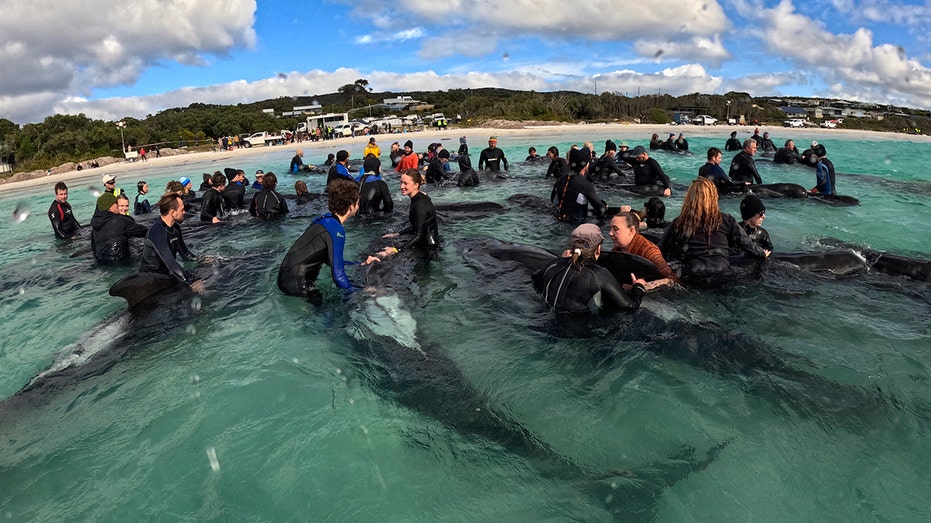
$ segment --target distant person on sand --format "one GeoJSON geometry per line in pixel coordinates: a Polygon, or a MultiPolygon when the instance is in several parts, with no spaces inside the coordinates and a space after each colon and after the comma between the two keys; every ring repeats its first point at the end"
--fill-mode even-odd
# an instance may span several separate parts
{"type": "Polygon", "coordinates": [[[54,188],[55,192],[55,199],[52,203],[48,212],[48,216],[52,225],[55,236],[59,239],[69,239],[74,236],[81,227],[73,215],[72,207],[68,202],[68,186],[63,182],[57,182],[54,188]]]}

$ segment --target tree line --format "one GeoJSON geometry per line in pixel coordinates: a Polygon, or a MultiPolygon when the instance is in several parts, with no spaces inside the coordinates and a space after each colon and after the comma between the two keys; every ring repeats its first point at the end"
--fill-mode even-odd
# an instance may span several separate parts
{"type": "MultiPolygon", "coordinates": [[[[384,116],[390,111],[379,105],[383,98],[393,98],[397,93],[372,93],[365,78],[331,93],[314,97],[284,97],[239,105],[212,105],[195,103],[183,108],[170,108],[142,119],[124,117],[122,131],[114,122],[91,119],[82,114],[49,116],[43,122],[21,126],[0,117],[0,157],[14,165],[14,171],[42,169],[68,162],[82,162],[102,156],[121,157],[123,144],[135,149],[141,146],[186,147],[210,146],[222,137],[256,132],[295,128],[300,118],[279,118],[262,110],[273,109],[278,116],[296,106],[320,104],[326,112],[349,112],[351,118],[384,116]]],[[[723,123],[726,116],[744,116],[747,122],[778,125],[787,118],[777,103],[766,98],[753,98],[748,93],[732,92],[721,95],[695,93],[676,97],[659,93],[631,97],[617,93],[589,94],[569,91],[543,92],[482,88],[406,93],[433,106],[432,111],[444,112],[448,118],[460,115],[464,126],[480,126],[490,120],[569,122],[604,122],[621,121],[662,124],[671,122],[676,112],[713,115],[723,123]]],[[[889,114],[883,120],[846,118],[843,127],[880,131],[909,132],[931,129],[931,120],[927,112],[887,106],[889,114]]]]}

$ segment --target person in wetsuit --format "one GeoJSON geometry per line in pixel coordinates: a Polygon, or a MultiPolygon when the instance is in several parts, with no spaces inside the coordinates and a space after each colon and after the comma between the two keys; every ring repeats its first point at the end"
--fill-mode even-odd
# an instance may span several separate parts
{"type": "MultiPolygon", "coordinates": [[[[311,303],[318,304],[323,300],[315,282],[324,263],[330,266],[332,279],[339,288],[348,291],[358,290],[358,286],[354,285],[345,272],[345,265],[351,263],[344,260],[344,251],[346,235],[343,223],[359,211],[359,193],[358,186],[353,180],[337,179],[329,186],[328,197],[328,207],[330,212],[318,216],[293,244],[281,262],[277,277],[277,285],[284,294],[303,297],[311,303]]],[[[364,264],[378,260],[370,255],[364,264]]]]}
{"type": "Polygon", "coordinates": [[[718,193],[713,182],[705,178],[697,178],[691,184],[685,196],[680,214],[667,228],[658,245],[663,256],[674,269],[678,266],[681,272],[680,277],[687,279],[701,279],[727,271],[730,267],[729,257],[732,249],[740,249],[746,256],[763,259],[771,253],[763,249],[750,240],[732,216],[720,212],[718,205],[718,193]]]}
{"type": "Polygon", "coordinates": [[[138,192],[135,198],[134,205],[134,215],[141,215],[151,213],[151,206],[148,200],[144,198],[141,200],[139,199],[143,197],[149,192],[149,185],[144,181],[139,181],[137,184],[137,190],[138,192]]]}
{"type": "Polygon", "coordinates": [[[722,152],[718,149],[713,147],[708,149],[707,155],[708,161],[698,170],[698,176],[709,179],[714,182],[719,194],[725,194],[742,190],[747,183],[737,184],[731,180],[720,166],[722,159],[722,152]]]}
{"type": "Polygon", "coordinates": [[[741,141],[737,137],[737,131],[731,131],[730,138],[726,141],[725,148],[726,151],[738,151],[742,149],[741,141]]]}
{"type": "Polygon", "coordinates": [[[801,157],[796,146],[794,144],[793,140],[790,139],[785,141],[785,146],[777,150],[773,157],[773,164],[785,164],[790,165],[795,164],[801,161],[801,157]]]}
{"type": "Polygon", "coordinates": [[[497,138],[493,136],[488,139],[488,147],[481,151],[478,166],[478,171],[486,170],[492,172],[500,172],[503,164],[503,171],[509,171],[509,166],[503,150],[497,148],[497,138]]]}
{"type": "Polygon", "coordinates": [[[245,207],[245,172],[240,169],[233,172],[229,178],[229,182],[222,192],[222,197],[225,203],[225,207],[227,211],[242,209],[245,207]]]}
{"type": "Polygon", "coordinates": [[[224,212],[224,202],[222,194],[226,186],[226,178],[221,172],[216,172],[211,178],[211,187],[204,194],[202,200],[202,204],[200,216],[200,220],[204,222],[220,223],[224,212]]]}
{"type": "Polygon", "coordinates": [[[360,205],[359,214],[372,214],[378,212],[392,213],[394,208],[394,203],[387,184],[381,176],[381,162],[375,155],[369,154],[364,161],[362,171],[357,178],[360,186],[360,205]]]}
{"type": "Polygon", "coordinates": [[[620,251],[643,257],[653,263],[659,271],[661,278],[650,282],[647,288],[653,288],[658,286],[675,282],[677,278],[674,271],[668,266],[659,249],[656,245],[639,233],[641,223],[639,215],[633,212],[620,212],[612,218],[610,224],[609,235],[614,243],[613,251],[620,251]]]}
{"type": "Polygon", "coordinates": [[[605,181],[609,181],[612,173],[620,177],[624,175],[617,163],[616,155],[617,147],[615,143],[610,139],[605,142],[605,153],[592,163],[590,178],[593,182],[598,180],[605,181]]]}
{"type": "Polygon", "coordinates": [[[809,192],[826,195],[834,195],[836,190],[835,181],[835,173],[833,164],[826,156],[826,150],[823,144],[818,144],[812,147],[812,156],[815,160],[816,174],[816,187],[812,188],[809,192]]]}
{"type": "Polygon", "coordinates": [[[557,204],[557,219],[574,223],[585,223],[588,218],[588,209],[590,204],[594,214],[599,220],[604,219],[606,206],[592,183],[587,176],[590,165],[591,150],[584,147],[580,149],[571,149],[569,155],[569,167],[565,174],[557,180],[551,193],[551,201],[557,204]]]}
{"type": "Polygon", "coordinates": [[[774,143],[770,138],[769,132],[764,132],[762,137],[761,142],[757,142],[759,147],[763,153],[774,153],[777,149],[774,143]]]}
{"type": "Polygon", "coordinates": [[[460,171],[456,179],[457,186],[462,187],[474,187],[480,184],[479,176],[472,166],[470,157],[467,145],[463,143],[460,147],[457,160],[460,171]]]}
{"type": "Polygon", "coordinates": [[[189,251],[183,240],[180,224],[184,219],[184,206],[180,196],[174,193],[170,193],[163,196],[157,204],[160,214],[149,229],[145,238],[140,265],[138,272],[160,274],[173,276],[177,281],[190,285],[196,292],[203,292],[203,282],[184,269],[176,259],[179,254],[183,260],[194,260],[195,256],[189,251]]]}
{"type": "Polygon", "coordinates": [[[677,151],[689,151],[689,145],[687,140],[684,136],[684,133],[680,132],[675,142],[676,147],[677,151]]]}
{"type": "Polygon", "coordinates": [[[649,148],[651,150],[662,150],[664,147],[664,143],[659,137],[658,133],[653,133],[650,141],[649,148]]]}
{"type": "Polygon", "coordinates": [[[545,303],[560,313],[582,313],[597,312],[601,310],[636,310],[640,306],[647,282],[632,275],[633,284],[629,292],[625,292],[616,278],[606,269],[597,265],[596,261],[601,254],[603,236],[598,226],[593,224],[583,224],[573,230],[569,244],[571,256],[558,258],[533,274],[532,279],[535,290],[542,293],[545,303]]]}
{"type": "Polygon", "coordinates": [[[648,186],[660,184],[663,188],[663,196],[671,196],[671,181],[659,164],[655,159],[651,158],[645,148],[641,146],[637,146],[632,150],[631,155],[636,158],[636,162],[634,166],[634,177],[635,185],[640,186],[648,186]]]}
{"type": "MultiPolygon", "coordinates": [[[[144,226],[136,223],[134,219],[128,215],[129,205],[128,197],[124,193],[112,199],[112,203],[105,210],[98,207],[91,221],[91,244],[95,259],[104,262],[116,262],[129,259],[131,255],[129,243],[129,238],[141,238],[146,236],[148,229],[144,226]]],[[[107,205],[111,200],[105,199],[98,205],[107,205]]],[[[108,195],[104,198],[113,198],[108,195]]]]}
{"type": "Polygon", "coordinates": [[[773,246],[768,231],[761,226],[765,217],[765,207],[761,199],[753,195],[748,195],[740,202],[740,209],[742,220],[740,226],[751,240],[763,249],[767,251],[773,251],[773,246]]]}
{"type": "Polygon", "coordinates": [[[298,149],[293,157],[292,157],[289,168],[289,172],[294,173],[305,171],[309,171],[312,167],[304,164],[302,159],[304,154],[302,149],[298,149]]]}
{"type": "Polygon", "coordinates": [[[763,183],[755,164],[753,156],[756,152],[758,146],[756,141],[751,138],[743,141],[743,148],[732,160],[729,171],[730,178],[735,182],[746,182],[759,184],[763,183]]]}
{"type": "Polygon", "coordinates": [[[375,255],[381,259],[396,254],[402,250],[414,249],[425,252],[431,258],[435,257],[437,252],[440,248],[440,239],[435,208],[430,198],[424,193],[420,189],[425,180],[422,174],[416,169],[410,169],[401,174],[400,187],[402,195],[410,197],[409,226],[399,232],[385,234],[381,238],[395,238],[405,235],[411,235],[411,237],[399,245],[387,247],[375,255]]]}
{"type": "Polygon", "coordinates": [[[313,196],[309,192],[308,188],[305,182],[301,180],[297,180],[294,185],[296,198],[296,202],[299,206],[307,203],[313,199],[313,196]]]}
{"type": "Polygon", "coordinates": [[[284,217],[289,211],[285,197],[276,191],[277,183],[277,177],[274,173],[270,172],[264,175],[263,180],[263,189],[254,194],[250,204],[249,211],[251,215],[263,220],[267,220],[271,219],[284,217]]]}
{"type": "Polygon", "coordinates": [[[327,189],[332,182],[337,179],[355,180],[348,170],[348,164],[350,153],[345,150],[339,150],[336,154],[336,160],[329,170],[326,185],[327,189]]]}
{"type": "Polygon", "coordinates": [[[668,138],[663,144],[663,150],[674,152],[677,151],[676,141],[676,137],[675,133],[670,133],[668,138]]]}
{"type": "Polygon", "coordinates": [[[50,220],[56,238],[61,239],[69,239],[73,237],[81,226],[74,217],[71,205],[67,202],[68,198],[68,186],[63,182],[57,182],[54,188],[55,192],[55,199],[52,203],[47,214],[50,220]]]}
{"type": "Polygon", "coordinates": [[[558,148],[554,146],[552,146],[547,149],[546,157],[550,159],[550,163],[547,170],[545,177],[548,178],[552,177],[558,179],[568,171],[568,161],[560,156],[558,148]]]}
{"type": "Polygon", "coordinates": [[[429,162],[425,176],[426,181],[440,186],[446,177],[447,165],[448,165],[450,156],[449,151],[444,148],[439,151],[429,162]]]}

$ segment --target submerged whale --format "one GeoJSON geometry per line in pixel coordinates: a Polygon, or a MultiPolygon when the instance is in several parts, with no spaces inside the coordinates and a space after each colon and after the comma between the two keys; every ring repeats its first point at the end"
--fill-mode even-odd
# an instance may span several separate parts
{"type": "MultiPolygon", "coordinates": [[[[692,473],[707,468],[727,442],[711,448],[702,459],[697,459],[690,447],[664,460],[648,464],[642,468],[601,471],[588,470],[558,453],[538,438],[513,414],[495,403],[494,399],[474,387],[442,347],[425,338],[399,295],[410,286],[419,261],[409,253],[403,253],[384,262],[373,264],[368,272],[366,284],[377,289],[374,296],[359,293],[353,298],[357,305],[350,313],[353,344],[353,359],[373,390],[382,397],[439,422],[446,427],[463,435],[500,446],[503,451],[524,458],[545,477],[568,481],[580,490],[592,495],[611,516],[621,521],[652,520],[660,494],[664,489],[692,473]]],[[[530,256],[553,257],[540,250],[530,256]]]]}

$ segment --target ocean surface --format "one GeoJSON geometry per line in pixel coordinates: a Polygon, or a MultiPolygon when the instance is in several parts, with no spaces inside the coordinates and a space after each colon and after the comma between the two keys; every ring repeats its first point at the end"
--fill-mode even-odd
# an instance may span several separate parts
{"type": "MultiPolygon", "coordinates": [[[[129,316],[124,300],[107,295],[110,286],[137,266],[99,267],[90,255],[88,229],[72,242],[56,242],[45,213],[54,196],[51,186],[0,195],[0,323],[0,521],[611,521],[929,521],[931,509],[931,284],[869,271],[847,276],[805,272],[779,264],[720,289],[671,288],[648,294],[639,312],[603,317],[567,329],[544,307],[523,270],[483,255],[481,237],[563,250],[571,228],[544,213],[507,202],[516,193],[548,197],[553,181],[543,179],[547,163],[522,163],[528,146],[560,148],[591,139],[600,153],[605,139],[646,144],[648,136],[605,135],[593,126],[589,134],[501,138],[511,165],[510,177],[473,188],[424,188],[436,203],[492,201],[505,207],[489,216],[448,215],[440,225],[445,244],[438,260],[387,272],[378,291],[347,296],[335,289],[325,269],[319,282],[326,299],[319,307],[278,292],[276,270],[289,246],[325,206],[323,199],[293,208],[286,221],[257,224],[245,213],[216,228],[185,221],[185,243],[207,262],[187,265],[208,281],[204,297],[183,296],[146,315],[129,316]],[[33,378],[55,363],[93,361],[93,372],[63,372],[46,387],[16,396],[33,378]]],[[[814,138],[824,144],[837,169],[838,192],[861,199],[858,207],[834,207],[807,200],[767,199],[765,224],[778,251],[818,251],[844,244],[931,259],[931,141],[838,139],[829,132],[788,130],[773,137],[777,144],[792,136],[801,150],[814,138]]],[[[284,173],[294,149],[280,147],[242,159],[224,154],[170,168],[152,165],[117,179],[132,196],[138,179],[148,180],[155,200],[168,180],[233,167],[284,173]]],[[[363,259],[383,233],[404,227],[408,204],[389,175],[398,210],[393,217],[354,219],[347,223],[347,259],[363,259]]],[[[654,154],[675,183],[686,186],[704,162],[707,146],[723,147],[723,139],[690,138],[693,155],[654,154]]],[[[814,185],[814,170],[759,162],[764,181],[814,185]]],[[[72,184],[70,201],[81,224],[89,224],[97,181],[72,184]]],[[[647,198],[604,189],[608,204],[641,206],[647,198]]],[[[676,217],[684,194],[678,190],[667,201],[667,219],[676,217]]],[[[739,198],[722,198],[721,209],[738,216],[739,198]]],[[[313,192],[322,192],[324,176],[302,176],[313,192]]],[[[470,136],[474,166],[486,137],[470,136]]],[[[283,174],[278,188],[291,194],[295,176],[283,174]]],[[[350,277],[365,283],[366,268],[351,267],[350,277]]],[[[454,152],[458,134],[441,141],[454,152]]],[[[429,141],[411,135],[420,151],[429,141]]],[[[349,148],[357,159],[364,143],[349,148]]]]}

